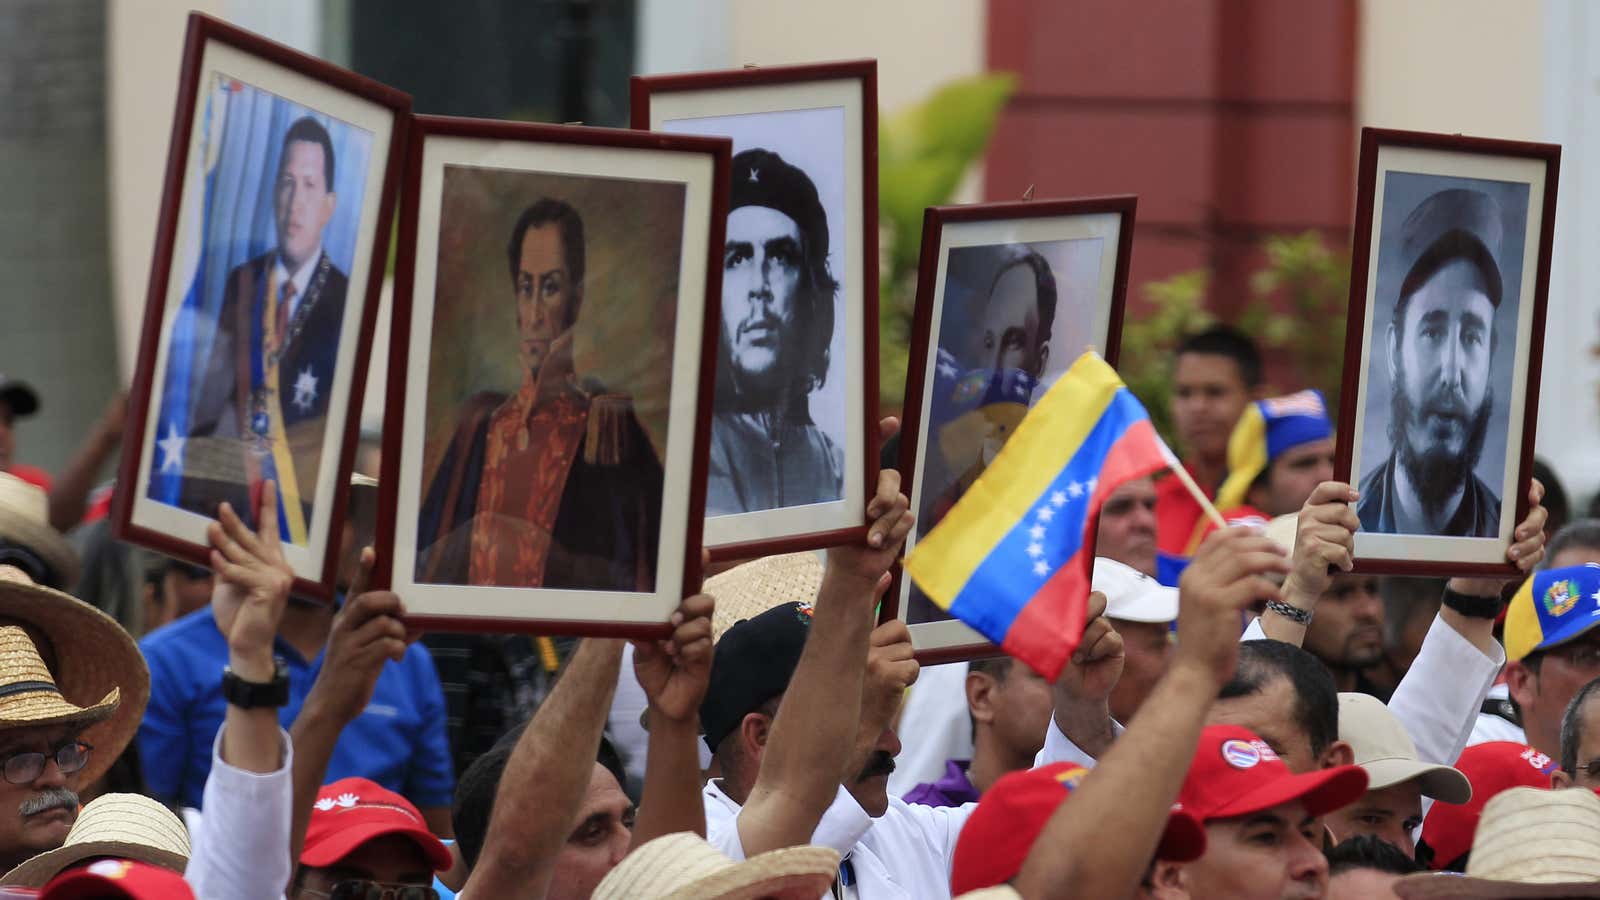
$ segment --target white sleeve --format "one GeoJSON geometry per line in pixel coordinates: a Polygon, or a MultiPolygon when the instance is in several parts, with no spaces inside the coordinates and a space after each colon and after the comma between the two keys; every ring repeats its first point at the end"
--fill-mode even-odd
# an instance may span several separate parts
{"type": "MultiPolygon", "coordinates": [[[[1093,769],[1097,761],[1078,746],[1063,733],[1052,716],[1048,727],[1044,745],[1034,759],[1034,768],[1060,762],[1072,763],[1087,769],[1093,769]]],[[[1113,718],[1111,724],[1114,739],[1120,737],[1126,729],[1113,718]]]]}
{"type": "Polygon", "coordinates": [[[220,750],[224,727],[219,729],[213,747],[212,767],[203,790],[203,814],[197,831],[192,835],[191,854],[184,877],[200,900],[280,900],[291,876],[290,835],[293,802],[292,745],[288,734],[280,729],[284,758],[280,769],[266,774],[243,771],[223,761],[220,750]]]}
{"type": "Polygon", "coordinates": [[[1239,640],[1242,642],[1267,639],[1260,618],[1256,616],[1245,630],[1239,640]]]}
{"type": "MultiPolygon", "coordinates": [[[[847,854],[871,827],[874,821],[847,790],[839,785],[834,799],[819,821],[811,840],[812,844],[831,847],[843,855],[847,854]]],[[[742,810],[733,804],[709,783],[703,793],[707,824],[707,841],[734,861],[743,861],[746,857],[738,829],[738,816],[742,810]]]]}
{"type": "Polygon", "coordinates": [[[1419,759],[1431,763],[1452,765],[1467,745],[1486,697],[1505,660],[1504,650],[1495,643],[1493,657],[1484,653],[1440,618],[1436,618],[1410,668],[1392,695],[1388,708],[1403,725],[1416,747],[1419,759]]]}
{"type": "Polygon", "coordinates": [[[925,839],[945,863],[947,878],[949,868],[959,836],[968,819],[977,806],[976,801],[955,807],[933,807],[917,804],[908,804],[892,799],[891,808],[915,823],[925,839]]]}

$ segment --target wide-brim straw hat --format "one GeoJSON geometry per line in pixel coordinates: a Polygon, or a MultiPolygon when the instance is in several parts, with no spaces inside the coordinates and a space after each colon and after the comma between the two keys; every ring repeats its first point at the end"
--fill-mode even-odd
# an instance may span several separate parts
{"type": "Polygon", "coordinates": [[[1465,875],[1437,873],[1406,876],[1395,883],[1395,891],[1405,899],[1451,898],[1457,900],[1518,900],[1522,898],[1600,898],[1600,796],[1585,788],[1550,790],[1519,786],[1502,792],[1489,800],[1479,821],[1465,875]]]}
{"type": "Polygon", "coordinates": [[[790,602],[814,603],[822,582],[824,566],[817,554],[809,551],[765,557],[748,562],[706,580],[703,592],[715,598],[712,629],[714,642],[738,621],[750,619],[774,607],[790,602]]]}
{"type": "Polygon", "coordinates": [[[814,846],[790,847],[764,853],[737,863],[695,834],[684,832],[653,839],[631,853],[603,879],[592,895],[593,900],[753,900],[772,897],[781,900],[813,900],[827,892],[836,876],[840,855],[830,848],[814,846]]]}
{"type": "MultiPolygon", "coordinates": [[[[88,726],[81,738],[94,747],[80,780],[86,786],[105,773],[136,735],[150,695],[150,672],[133,638],[116,621],[99,610],[64,593],[43,586],[0,578],[0,625],[23,625],[30,637],[48,644],[32,651],[43,658],[64,701],[79,707],[94,706],[115,692],[119,701],[110,715],[88,726]]],[[[37,722],[14,722],[0,716],[0,728],[37,722]]]]}
{"type": "Polygon", "coordinates": [[[82,808],[62,847],[29,858],[0,878],[0,884],[40,888],[62,871],[84,860],[100,857],[137,860],[159,866],[181,874],[185,871],[191,851],[188,834],[182,821],[171,811],[153,799],[137,794],[113,793],[100,796],[82,808]]]}
{"type": "Polygon", "coordinates": [[[81,562],[77,554],[61,533],[50,525],[48,514],[48,496],[43,489],[14,475],[0,472],[0,539],[23,546],[34,552],[49,566],[64,588],[73,588],[81,577],[81,562]]]}

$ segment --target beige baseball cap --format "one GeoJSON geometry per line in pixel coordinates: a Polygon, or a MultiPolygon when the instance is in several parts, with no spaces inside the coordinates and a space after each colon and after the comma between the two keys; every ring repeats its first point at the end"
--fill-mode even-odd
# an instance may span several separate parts
{"type": "Polygon", "coordinates": [[[1444,803],[1460,804],[1469,801],[1472,793],[1470,781],[1462,772],[1450,766],[1426,763],[1419,759],[1414,744],[1402,725],[1382,701],[1367,694],[1351,692],[1340,692],[1338,713],[1339,737],[1354,749],[1354,763],[1366,770],[1369,779],[1368,790],[1376,790],[1413,780],[1417,782],[1422,795],[1444,803]]]}
{"type": "Polygon", "coordinates": [[[1103,593],[1107,599],[1105,617],[1137,622],[1156,623],[1170,622],[1178,618],[1178,589],[1160,584],[1156,579],[1120,562],[1102,557],[1096,557],[1091,581],[1093,590],[1103,593]]]}

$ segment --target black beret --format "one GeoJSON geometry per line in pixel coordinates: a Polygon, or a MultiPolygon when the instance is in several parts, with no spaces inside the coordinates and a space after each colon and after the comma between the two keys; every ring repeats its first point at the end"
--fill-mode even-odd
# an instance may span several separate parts
{"type": "Polygon", "coordinates": [[[785,692],[798,664],[811,624],[811,605],[789,601],[751,618],[737,622],[716,643],[708,687],[700,709],[700,719],[705,742],[713,752],[725,737],[737,729],[743,718],[771,699],[785,692]]]}
{"type": "Polygon", "coordinates": [[[784,214],[799,226],[809,260],[826,260],[829,248],[829,238],[826,217],[815,186],[804,172],[782,159],[778,154],[762,149],[749,149],[736,154],[732,161],[732,183],[730,211],[747,206],[768,207],[784,214]]]}

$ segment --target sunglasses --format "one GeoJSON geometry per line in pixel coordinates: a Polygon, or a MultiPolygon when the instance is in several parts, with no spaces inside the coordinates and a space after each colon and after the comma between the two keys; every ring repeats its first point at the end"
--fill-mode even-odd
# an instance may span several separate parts
{"type": "Polygon", "coordinates": [[[439,895],[432,886],[391,884],[355,879],[348,879],[337,882],[326,892],[303,887],[302,893],[327,900],[440,900],[439,895]]]}
{"type": "Polygon", "coordinates": [[[3,768],[4,779],[9,783],[18,785],[29,784],[36,780],[44,771],[47,759],[53,758],[62,774],[72,774],[84,768],[93,747],[85,742],[74,740],[61,745],[49,753],[39,752],[28,752],[18,753],[5,758],[0,763],[3,768]]]}

